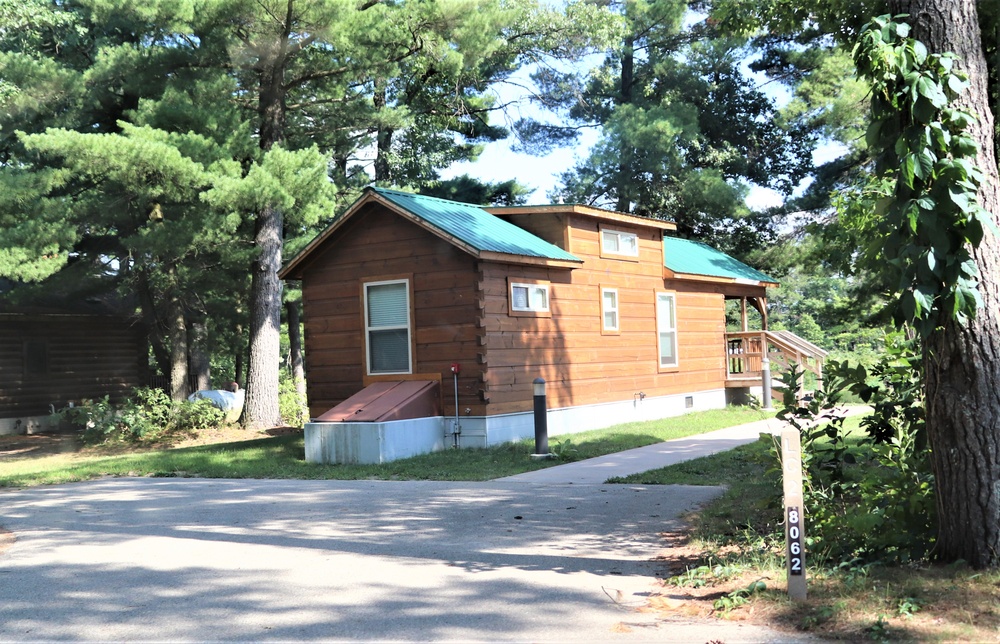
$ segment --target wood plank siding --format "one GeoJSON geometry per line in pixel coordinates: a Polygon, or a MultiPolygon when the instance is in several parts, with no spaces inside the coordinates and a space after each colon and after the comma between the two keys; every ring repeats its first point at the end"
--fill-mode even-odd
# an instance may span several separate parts
{"type": "Polygon", "coordinates": [[[481,387],[483,364],[478,364],[483,342],[477,323],[480,302],[476,292],[477,274],[474,258],[448,242],[374,203],[355,213],[351,219],[318,249],[303,276],[303,303],[306,349],[306,370],[310,415],[315,418],[362,389],[367,379],[367,364],[364,347],[363,283],[404,277],[411,280],[413,353],[412,373],[434,375],[441,378],[445,414],[454,414],[454,386],[450,369],[452,362],[461,364],[459,383],[459,405],[461,413],[469,406],[477,416],[485,413],[477,392],[481,387]]]}
{"type": "Polygon", "coordinates": [[[596,218],[565,214],[514,215],[509,220],[584,260],[583,267],[571,270],[524,267],[485,262],[481,267],[484,306],[481,324],[486,332],[485,362],[488,366],[481,395],[489,402],[489,414],[531,410],[532,406],[532,382],[537,376],[546,379],[549,407],[554,408],[632,399],[639,391],[650,397],[725,387],[725,316],[722,290],[713,286],[663,278],[661,231],[615,222],[612,228],[638,234],[639,260],[601,258],[600,223],[596,218]],[[675,292],[679,352],[677,369],[659,369],[656,316],[656,292],[675,292]],[[510,315],[507,281],[521,279],[549,281],[551,317],[514,317],[510,315]],[[618,289],[620,330],[611,336],[602,332],[601,288],[618,289]]]}
{"type": "Polygon", "coordinates": [[[139,329],[118,318],[92,315],[0,314],[0,418],[48,415],[51,406],[58,410],[72,401],[77,404],[86,399],[99,399],[106,395],[115,401],[121,400],[131,389],[142,385],[145,380],[145,346],[139,329]]]}

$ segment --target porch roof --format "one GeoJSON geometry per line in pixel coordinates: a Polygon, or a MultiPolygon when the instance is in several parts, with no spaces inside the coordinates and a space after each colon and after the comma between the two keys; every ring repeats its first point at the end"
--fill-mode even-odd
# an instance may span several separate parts
{"type": "Polygon", "coordinates": [[[777,280],[743,263],[728,255],[701,242],[673,237],[663,237],[664,267],[676,275],[682,276],[687,275],[717,278],[738,283],[769,286],[778,286],[777,280]]]}

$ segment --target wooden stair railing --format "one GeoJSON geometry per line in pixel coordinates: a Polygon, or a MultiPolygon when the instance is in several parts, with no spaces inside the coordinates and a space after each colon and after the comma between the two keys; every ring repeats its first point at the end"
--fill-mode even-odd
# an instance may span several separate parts
{"type": "MultiPolygon", "coordinates": [[[[765,356],[770,362],[772,397],[780,401],[783,392],[775,387],[775,380],[794,363],[804,370],[815,374],[818,382],[817,386],[821,386],[824,359],[828,355],[827,351],[789,331],[727,332],[727,376],[730,381],[746,380],[750,384],[762,383],[762,361],[765,356]]],[[[800,383],[799,398],[806,394],[800,383]]]]}

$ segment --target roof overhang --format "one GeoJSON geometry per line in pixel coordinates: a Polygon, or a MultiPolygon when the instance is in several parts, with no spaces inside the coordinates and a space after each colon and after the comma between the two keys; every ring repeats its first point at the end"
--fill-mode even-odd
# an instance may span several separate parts
{"type": "Polygon", "coordinates": [[[720,284],[729,284],[765,288],[780,286],[778,282],[761,281],[743,278],[735,278],[675,272],[665,266],[663,269],[663,278],[703,282],[708,282],[720,284]]]}
{"type": "Polygon", "coordinates": [[[483,210],[499,216],[546,214],[574,214],[606,221],[650,228],[666,231],[673,231],[677,229],[676,223],[644,217],[578,204],[554,204],[552,205],[518,206],[490,207],[484,205],[483,210]]]}

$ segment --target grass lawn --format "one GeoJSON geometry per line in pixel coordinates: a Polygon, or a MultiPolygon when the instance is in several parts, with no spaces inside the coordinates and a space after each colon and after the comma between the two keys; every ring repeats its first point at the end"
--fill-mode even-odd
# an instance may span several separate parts
{"type": "Polygon", "coordinates": [[[0,461],[0,487],[18,487],[79,481],[106,476],[193,476],[215,478],[375,479],[394,480],[441,480],[482,481],[552,466],[570,460],[589,458],[766,418],[771,414],[748,408],[730,407],[648,422],[627,424],[561,437],[550,437],[550,448],[562,456],[561,460],[533,461],[529,456],[533,451],[533,440],[485,449],[448,450],[378,465],[315,465],[305,463],[302,434],[211,445],[150,451],[132,450],[127,454],[109,455],[87,450],[80,453],[0,461]]]}
{"type": "MultiPolygon", "coordinates": [[[[973,571],[962,564],[947,566],[924,563],[905,566],[851,565],[820,567],[807,559],[808,600],[800,605],[787,600],[783,553],[781,483],[770,439],[764,439],[730,451],[615,480],[622,483],[730,485],[726,493],[690,517],[693,528],[674,565],[675,577],[666,580],[660,608],[669,613],[684,615],[714,613],[722,618],[762,623],[843,641],[1000,642],[1000,572],[973,571]],[[766,589],[746,592],[762,580],[766,589]]],[[[846,420],[845,428],[857,428],[860,416],[846,420]]],[[[808,515],[805,528],[808,537],[808,515]]]]}

